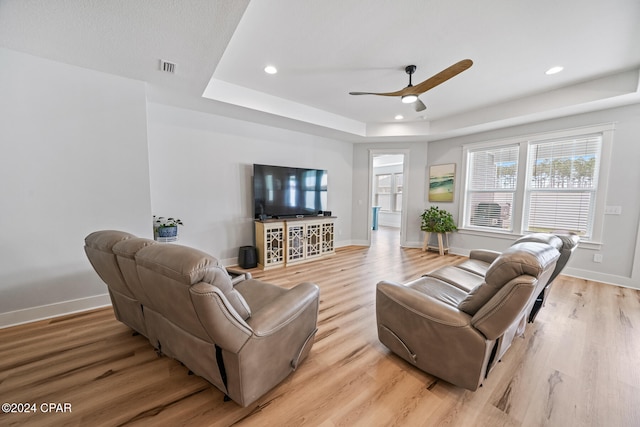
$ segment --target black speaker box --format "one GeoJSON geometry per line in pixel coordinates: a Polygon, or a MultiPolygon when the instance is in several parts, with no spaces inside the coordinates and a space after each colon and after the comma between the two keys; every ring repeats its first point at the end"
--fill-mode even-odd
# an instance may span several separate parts
{"type": "Polygon", "coordinates": [[[238,258],[238,262],[240,267],[244,269],[254,268],[257,267],[257,252],[255,247],[251,246],[244,246],[240,248],[238,258]]]}

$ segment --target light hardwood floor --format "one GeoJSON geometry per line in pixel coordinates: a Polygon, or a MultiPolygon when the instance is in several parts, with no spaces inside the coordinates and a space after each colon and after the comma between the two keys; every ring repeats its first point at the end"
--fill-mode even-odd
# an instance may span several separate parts
{"type": "Polygon", "coordinates": [[[375,284],[382,279],[404,282],[432,269],[463,259],[454,255],[441,256],[416,249],[399,249],[397,232],[382,228],[375,233],[372,248],[350,247],[338,250],[335,256],[314,262],[265,272],[253,269],[254,277],[288,288],[302,281],[315,281],[321,288],[319,331],[308,359],[286,380],[250,407],[242,408],[232,402],[224,402],[222,393],[197,376],[189,376],[186,368],[172,359],[157,356],[148,341],[114,319],[112,309],[102,309],[0,330],[0,402],[36,403],[38,412],[28,414],[0,413],[0,425],[74,426],[116,426],[120,425],[187,426],[390,426],[640,426],[640,291],[562,276],[554,286],[547,304],[522,338],[518,338],[478,391],[465,391],[413,368],[390,352],[377,340],[375,317],[375,284]],[[70,403],[71,413],[42,412],[42,403],[70,403]]]}

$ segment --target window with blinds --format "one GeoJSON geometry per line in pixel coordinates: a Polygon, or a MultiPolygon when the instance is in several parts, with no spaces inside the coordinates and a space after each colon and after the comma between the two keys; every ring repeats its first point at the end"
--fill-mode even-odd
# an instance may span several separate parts
{"type": "Polygon", "coordinates": [[[375,176],[375,185],[374,204],[381,207],[381,211],[391,211],[398,212],[402,210],[403,173],[395,173],[393,174],[380,174],[375,176]]]}
{"type": "Polygon", "coordinates": [[[398,212],[402,211],[403,176],[404,174],[400,173],[394,175],[394,192],[395,196],[394,211],[398,212]]]}
{"type": "Polygon", "coordinates": [[[528,162],[525,193],[524,230],[528,232],[546,232],[561,230],[572,232],[588,238],[592,235],[592,231],[601,154],[602,138],[599,134],[572,139],[530,143],[528,151],[528,162]]]}
{"type": "Polygon", "coordinates": [[[512,138],[501,141],[490,141],[463,146],[465,168],[461,228],[482,232],[497,232],[518,235],[535,232],[568,232],[580,235],[582,241],[600,244],[602,237],[606,198],[607,178],[610,167],[610,156],[613,140],[614,124],[603,124],[592,126],[512,138]]]}
{"type": "Polygon", "coordinates": [[[380,206],[381,210],[386,211],[391,211],[391,191],[392,189],[391,184],[392,174],[384,174],[382,175],[376,175],[375,186],[376,188],[374,205],[380,206]]]}
{"type": "Polygon", "coordinates": [[[519,145],[508,146],[468,151],[468,170],[465,203],[465,225],[469,227],[489,228],[513,231],[512,221],[514,201],[517,187],[519,145]]]}

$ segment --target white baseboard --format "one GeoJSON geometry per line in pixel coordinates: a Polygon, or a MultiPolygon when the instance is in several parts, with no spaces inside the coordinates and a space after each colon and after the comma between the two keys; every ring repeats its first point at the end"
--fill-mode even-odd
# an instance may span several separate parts
{"type": "Polygon", "coordinates": [[[108,294],[103,294],[94,296],[67,301],[3,313],[0,313],[0,328],[4,328],[55,317],[107,306],[111,305],[111,301],[108,294]]]}
{"type": "Polygon", "coordinates": [[[344,241],[336,242],[335,247],[338,248],[350,246],[369,246],[369,242],[366,240],[350,240],[348,241],[344,241]]]}
{"type": "Polygon", "coordinates": [[[401,247],[410,248],[422,248],[422,242],[417,242],[413,241],[415,242],[407,242],[401,247]]]}
{"type": "Polygon", "coordinates": [[[632,278],[587,270],[567,267],[562,271],[562,275],[565,275],[592,281],[635,289],[640,289],[640,283],[632,278]]]}

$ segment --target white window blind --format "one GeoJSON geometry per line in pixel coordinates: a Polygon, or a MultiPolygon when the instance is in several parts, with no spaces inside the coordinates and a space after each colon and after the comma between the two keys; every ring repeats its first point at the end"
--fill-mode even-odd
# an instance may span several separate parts
{"type": "Polygon", "coordinates": [[[394,211],[398,212],[402,210],[403,173],[395,173],[393,174],[384,174],[376,175],[375,186],[376,188],[374,204],[380,207],[382,211],[394,211]]]}
{"type": "Polygon", "coordinates": [[[570,139],[531,143],[529,147],[526,186],[524,229],[528,232],[548,232],[558,230],[571,231],[587,238],[592,235],[596,196],[601,153],[602,138],[599,134],[570,139]]]}
{"type": "Polygon", "coordinates": [[[386,211],[391,210],[391,189],[392,191],[391,182],[392,176],[389,174],[382,175],[376,175],[376,204],[381,207],[381,210],[386,211]]]}
{"type": "Polygon", "coordinates": [[[610,168],[611,152],[615,127],[610,123],[524,136],[519,136],[499,141],[488,141],[463,147],[465,167],[461,228],[484,232],[512,233],[518,235],[534,232],[571,232],[580,235],[583,243],[601,244],[606,198],[607,179],[610,168]]]}
{"type": "Polygon", "coordinates": [[[469,151],[468,156],[468,167],[465,204],[465,226],[472,227],[486,227],[511,231],[513,229],[512,222],[514,199],[517,186],[519,145],[514,145],[488,148],[469,151]]]}
{"type": "Polygon", "coordinates": [[[402,209],[402,203],[403,181],[403,174],[399,173],[394,175],[395,179],[395,198],[394,211],[400,212],[402,209]]]}

